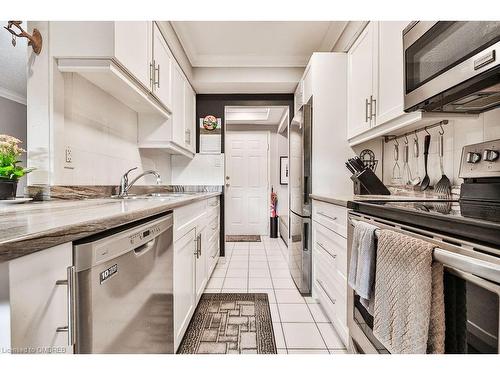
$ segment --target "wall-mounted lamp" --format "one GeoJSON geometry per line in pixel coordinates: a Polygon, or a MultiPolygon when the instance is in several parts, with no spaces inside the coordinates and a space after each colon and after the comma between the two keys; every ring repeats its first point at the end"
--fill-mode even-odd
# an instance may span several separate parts
{"type": "Polygon", "coordinates": [[[16,37],[22,38],[26,38],[29,40],[28,45],[32,47],[34,52],[38,55],[41,51],[42,47],[42,36],[38,29],[34,28],[33,30],[33,34],[31,35],[24,30],[21,26],[22,21],[8,21],[8,25],[3,27],[12,34],[12,45],[16,47],[16,37]],[[20,31],[16,33],[13,29],[13,27],[17,28],[20,31]]]}

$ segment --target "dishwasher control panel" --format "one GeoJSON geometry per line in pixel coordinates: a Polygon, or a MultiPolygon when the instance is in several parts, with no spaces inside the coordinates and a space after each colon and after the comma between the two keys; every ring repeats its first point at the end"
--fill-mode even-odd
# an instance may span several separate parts
{"type": "Polygon", "coordinates": [[[160,226],[157,225],[146,229],[136,233],[130,236],[129,239],[131,245],[135,245],[145,241],[143,240],[149,240],[149,238],[152,238],[159,234],[161,230],[160,226]]]}

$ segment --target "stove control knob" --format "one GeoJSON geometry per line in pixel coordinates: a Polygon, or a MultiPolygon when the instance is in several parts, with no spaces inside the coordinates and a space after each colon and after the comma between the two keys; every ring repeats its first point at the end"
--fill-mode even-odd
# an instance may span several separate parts
{"type": "Polygon", "coordinates": [[[476,152],[468,152],[466,158],[467,163],[471,163],[473,164],[478,163],[481,159],[481,154],[476,152]]]}
{"type": "Polygon", "coordinates": [[[484,150],[483,155],[483,160],[492,162],[493,161],[497,160],[499,157],[499,152],[494,150],[484,150]]]}

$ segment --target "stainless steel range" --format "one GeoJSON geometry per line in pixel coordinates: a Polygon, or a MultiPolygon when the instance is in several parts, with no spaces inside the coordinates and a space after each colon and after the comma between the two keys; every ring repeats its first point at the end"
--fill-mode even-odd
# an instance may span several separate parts
{"type": "MultiPolygon", "coordinates": [[[[351,202],[348,217],[348,262],[350,259],[354,226],[360,221],[368,222],[382,229],[387,229],[430,242],[435,245],[434,260],[442,263],[445,267],[445,310],[447,331],[456,333],[453,339],[445,338],[446,353],[500,353],[499,338],[500,334],[500,161],[498,156],[500,151],[500,140],[463,147],[460,175],[463,179],[460,200],[397,201],[397,196],[388,201],[369,201],[351,202]],[[449,293],[454,293],[451,299],[449,293]]],[[[373,334],[373,317],[361,303],[355,292],[349,288],[348,297],[348,322],[351,351],[365,353],[390,353],[373,334]]]]}

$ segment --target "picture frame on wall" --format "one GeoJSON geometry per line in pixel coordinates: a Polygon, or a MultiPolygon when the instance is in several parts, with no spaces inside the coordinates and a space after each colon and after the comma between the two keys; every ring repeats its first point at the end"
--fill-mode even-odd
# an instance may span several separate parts
{"type": "Polygon", "coordinates": [[[280,185],[288,185],[289,180],[289,176],[288,157],[286,156],[281,156],[280,159],[280,185]]]}
{"type": "Polygon", "coordinates": [[[203,118],[199,118],[200,138],[200,154],[220,154],[222,141],[221,135],[222,133],[221,129],[222,119],[216,117],[212,115],[208,115],[203,118]]]}

